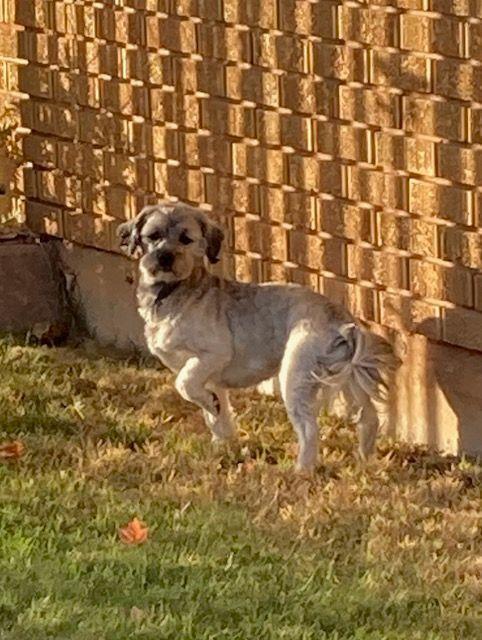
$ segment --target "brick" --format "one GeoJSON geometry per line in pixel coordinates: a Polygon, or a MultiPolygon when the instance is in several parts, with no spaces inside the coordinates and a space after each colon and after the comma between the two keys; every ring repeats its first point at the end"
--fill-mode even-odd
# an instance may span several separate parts
{"type": "Polygon", "coordinates": [[[170,57],[156,53],[149,52],[147,58],[147,63],[149,83],[153,85],[173,85],[173,74],[170,57]]]}
{"type": "Polygon", "coordinates": [[[348,276],[355,279],[369,281],[380,286],[384,286],[396,289],[407,289],[408,285],[408,265],[407,258],[401,257],[392,253],[382,252],[354,245],[347,246],[348,255],[348,276]]]}
{"type": "MultiPolygon", "coordinates": [[[[224,12],[224,20],[229,23],[242,24],[248,25],[254,27],[259,26],[266,29],[273,29],[277,28],[277,6],[278,4],[276,0],[266,0],[266,2],[260,3],[256,0],[224,0],[223,4],[224,12]]],[[[212,20],[211,13],[208,17],[212,20]]]]}
{"type": "Polygon", "coordinates": [[[117,81],[113,79],[105,80],[101,79],[100,84],[100,99],[102,107],[113,112],[125,115],[132,115],[134,112],[133,97],[133,86],[127,82],[117,81]]]}
{"type": "Polygon", "coordinates": [[[329,161],[320,160],[312,156],[307,156],[291,155],[289,158],[289,183],[294,186],[306,190],[318,190],[325,193],[341,196],[343,189],[343,169],[342,165],[329,161]]]}
{"type": "Polygon", "coordinates": [[[425,220],[415,219],[410,219],[410,238],[409,249],[413,254],[417,254],[424,257],[437,257],[439,253],[439,246],[437,234],[437,226],[425,220]]]}
{"type": "Polygon", "coordinates": [[[482,144],[482,107],[470,107],[469,112],[470,126],[471,134],[471,141],[475,143],[482,144]]]}
{"type": "Polygon", "coordinates": [[[280,105],[289,108],[296,112],[306,113],[310,115],[317,112],[317,104],[316,87],[311,77],[297,75],[295,74],[287,74],[280,77],[280,89],[281,93],[280,100],[280,105]]]}
{"type": "Polygon", "coordinates": [[[249,31],[243,31],[221,24],[211,23],[202,23],[198,25],[198,50],[201,55],[222,60],[245,62],[251,62],[252,56],[252,51],[250,35],[249,31]]]}
{"type": "Polygon", "coordinates": [[[238,104],[233,104],[212,98],[202,102],[202,110],[201,125],[213,133],[224,135],[228,134],[237,137],[255,137],[255,110],[238,104]]]}
{"type": "Polygon", "coordinates": [[[30,27],[40,29],[55,29],[53,14],[50,10],[52,7],[52,3],[45,0],[32,0],[28,3],[23,2],[17,3],[15,17],[16,22],[26,27],[30,27]]]}
{"type": "Polygon", "coordinates": [[[37,171],[37,178],[38,198],[42,200],[48,201],[68,207],[75,208],[80,206],[80,192],[78,179],[74,176],[68,176],[57,170],[52,170],[48,171],[37,171]]]}
{"type": "Polygon", "coordinates": [[[397,52],[378,50],[373,50],[371,57],[371,76],[373,84],[384,86],[390,86],[409,91],[413,91],[426,92],[430,91],[430,77],[431,61],[429,57],[408,53],[397,52]]]}
{"type": "Polygon", "coordinates": [[[459,265],[475,269],[479,269],[482,262],[482,233],[453,228],[441,228],[441,241],[442,253],[441,257],[445,260],[453,262],[459,265]]]}
{"type": "MultiPolygon", "coordinates": [[[[88,177],[83,179],[82,180],[81,196],[82,202],[82,211],[92,214],[103,216],[106,214],[107,207],[106,206],[106,198],[105,189],[93,178],[88,177]]],[[[123,215],[121,211],[119,215],[123,215]]]]}
{"type": "Polygon", "coordinates": [[[411,290],[416,294],[422,297],[440,300],[450,302],[464,306],[471,306],[473,302],[472,285],[472,277],[469,270],[453,266],[451,267],[435,263],[417,260],[410,260],[410,276],[411,290]]]}
{"type": "MultiPolygon", "coordinates": [[[[207,166],[220,173],[232,173],[232,166],[231,145],[230,141],[223,137],[219,136],[205,136],[198,137],[199,143],[199,158],[200,166],[207,166]]],[[[188,157],[185,161],[188,162],[188,157]]],[[[194,155],[190,153],[189,156],[194,155]]]]}
{"type": "Polygon", "coordinates": [[[198,83],[198,63],[195,59],[173,56],[169,56],[172,68],[171,82],[176,91],[181,92],[184,94],[194,93],[199,90],[198,83]]]}
{"type": "Polygon", "coordinates": [[[166,121],[176,123],[187,128],[199,129],[201,125],[201,105],[196,96],[177,94],[167,94],[173,96],[172,101],[164,101],[164,113],[166,121]]]}
{"type": "Polygon", "coordinates": [[[183,20],[173,17],[168,17],[157,21],[156,27],[152,27],[152,24],[148,25],[147,38],[147,44],[152,47],[159,48],[165,48],[173,52],[188,53],[192,53],[197,50],[195,24],[189,20],[183,20]]]}
{"type": "Polygon", "coordinates": [[[466,309],[448,309],[444,311],[443,324],[443,337],[447,342],[473,350],[482,351],[482,313],[466,309]]]}
{"type": "Polygon", "coordinates": [[[354,81],[363,82],[367,80],[366,75],[366,50],[359,48],[349,47],[345,45],[339,45],[329,44],[322,42],[313,42],[313,72],[322,77],[348,81],[354,81]]]}
{"type": "Polygon", "coordinates": [[[336,11],[337,2],[331,2],[327,1],[319,3],[313,3],[306,0],[283,0],[279,5],[280,12],[279,21],[279,28],[282,30],[307,35],[314,35],[333,39],[337,37],[336,11]]]}
{"type": "Polygon", "coordinates": [[[8,24],[0,23],[0,56],[16,58],[17,57],[18,37],[19,32],[17,27],[13,24],[8,24]]]}
{"type": "Polygon", "coordinates": [[[311,191],[317,191],[320,187],[320,179],[319,162],[315,156],[303,156],[296,154],[289,157],[289,184],[300,189],[311,191]]]}
{"type": "Polygon", "coordinates": [[[403,100],[404,126],[405,130],[409,132],[442,137],[450,140],[463,141],[465,137],[464,124],[466,116],[466,108],[454,102],[447,102],[412,96],[405,96],[403,100]]]}
{"type": "Polygon", "coordinates": [[[247,146],[247,158],[246,175],[257,178],[270,183],[280,184],[284,182],[285,170],[285,156],[279,149],[269,149],[259,146],[247,146]]]}
{"type": "Polygon", "coordinates": [[[64,106],[46,103],[33,103],[34,127],[36,131],[41,133],[58,135],[64,137],[72,137],[76,135],[77,129],[77,114],[74,110],[64,106]]]}
{"type": "Polygon", "coordinates": [[[369,45],[375,45],[383,47],[392,47],[397,45],[397,17],[394,13],[390,13],[383,10],[375,9],[368,9],[351,6],[341,6],[339,16],[339,38],[354,41],[369,45]]]}
{"type": "Polygon", "coordinates": [[[54,75],[54,93],[56,101],[96,108],[100,107],[100,88],[98,79],[86,75],[69,72],[59,71],[54,75]]]}
{"type": "MultiPolygon", "coordinates": [[[[286,238],[284,238],[284,247],[278,247],[278,251],[275,250],[275,256],[272,251],[273,228],[268,224],[248,220],[244,217],[234,217],[234,233],[236,250],[246,252],[259,253],[265,258],[281,260],[286,260],[286,238]]],[[[284,234],[286,233],[283,229],[284,234]]]]}
{"type": "Polygon", "coordinates": [[[430,183],[414,179],[410,179],[409,184],[409,208],[410,212],[429,217],[439,217],[463,224],[470,225],[472,220],[472,200],[470,191],[461,188],[430,183]]]}
{"type": "Polygon", "coordinates": [[[406,170],[415,173],[431,176],[436,176],[436,166],[435,143],[424,138],[414,137],[414,138],[383,132],[375,132],[376,164],[380,165],[385,168],[401,170],[406,170]]]}
{"type": "Polygon", "coordinates": [[[482,183],[482,149],[478,148],[469,148],[451,144],[441,144],[439,147],[439,175],[444,178],[470,185],[477,185],[482,183]]]}
{"type": "Polygon", "coordinates": [[[248,100],[256,103],[274,107],[279,106],[280,100],[280,93],[278,76],[274,74],[255,67],[244,69],[237,67],[226,67],[226,96],[230,98],[248,100]]]}
{"type": "MultiPolygon", "coordinates": [[[[276,111],[269,111],[262,109],[256,109],[256,131],[258,139],[262,144],[277,145],[281,145],[281,114],[276,111]]],[[[288,117],[288,122],[294,117],[290,114],[288,117]]]]}
{"type": "Polygon", "coordinates": [[[113,145],[118,146],[126,142],[127,134],[126,123],[116,118],[112,118],[103,113],[99,113],[93,110],[85,109],[79,115],[79,136],[81,141],[103,146],[113,145]]]}
{"type": "Polygon", "coordinates": [[[435,93],[451,98],[470,101],[478,101],[482,100],[482,67],[473,65],[469,62],[464,62],[447,58],[447,59],[435,61],[434,66],[435,71],[434,88],[435,93]]]}
{"type": "Polygon", "coordinates": [[[380,320],[382,324],[398,331],[403,331],[416,332],[434,340],[441,340],[441,332],[440,308],[420,300],[416,300],[405,296],[401,297],[386,291],[380,291],[380,320]]]}
{"type": "Polygon", "coordinates": [[[362,169],[353,165],[349,170],[347,182],[348,184],[348,197],[354,200],[366,202],[374,205],[387,207],[394,209],[405,209],[405,178],[384,172],[367,169],[362,169]]]}
{"type": "Polygon", "coordinates": [[[49,235],[61,237],[64,235],[62,209],[50,203],[43,203],[27,200],[26,205],[26,219],[29,229],[37,233],[45,233],[49,235]]]}
{"type": "Polygon", "coordinates": [[[437,226],[433,223],[425,220],[413,218],[407,215],[402,215],[385,212],[380,212],[378,217],[379,241],[381,246],[389,248],[394,248],[420,255],[424,257],[438,257],[438,243],[437,226]]]}
{"type": "Polygon", "coordinates": [[[374,90],[370,89],[348,87],[341,85],[339,89],[340,115],[342,119],[359,121],[367,124],[384,127],[391,127],[395,128],[399,126],[400,114],[400,97],[397,95],[385,89],[374,90]]]}
{"type": "Polygon", "coordinates": [[[55,141],[45,137],[33,134],[23,137],[23,153],[25,161],[32,162],[35,164],[45,168],[53,168],[56,163],[56,145],[55,141]]]}
{"type": "Polygon", "coordinates": [[[291,231],[289,235],[289,260],[299,265],[316,270],[322,270],[327,271],[341,275],[345,275],[346,271],[346,246],[344,242],[338,239],[329,239],[297,231],[291,231]]]}
{"type": "Polygon", "coordinates": [[[77,49],[78,67],[81,72],[96,74],[100,73],[101,54],[100,53],[101,49],[98,42],[81,41],[77,43],[77,49]]]}
{"type": "Polygon", "coordinates": [[[280,119],[281,131],[280,144],[304,151],[312,151],[314,147],[312,122],[310,118],[299,116],[293,114],[287,115],[281,114],[280,119]]]}
{"type": "Polygon", "coordinates": [[[238,179],[213,174],[205,176],[206,190],[206,195],[207,201],[211,203],[216,210],[227,210],[231,211],[256,213],[258,212],[257,185],[250,184],[243,179],[238,179]]]}
{"type": "Polygon", "coordinates": [[[431,10],[437,12],[455,15],[464,16],[476,15],[475,4],[474,0],[431,0],[431,10]]]}
{"type": "Polygon", "coordinates": [[[317,196],[305,192],[285,191],[278,187],[264,185],[260,185],[260,212],[264,219],[279,223],[286,223],[293,224],[299,227],[312,230],[316,229],[316,220],[317,196]]]}
{"type": "Polygon", "coordinates": [[[438,17],[426,16],[418,14],[403,14],[400,16],[401,44],[402,48],[406,49],[429,53],[438,53],[444,55],[459,57],[464,57],[463,44],[464,40],[463,29],[463,22],[447,17],[438,17]]]}
{"type": "Polygon", "coordinates": [[[319,225],[320,230],[331,234],[335,236],[358,242],[363,241],[372,242],[372,220],[373,212],[371,208],[352,205],[337,199],[332,200],[322,200],[320,204],[319,225]]]}
{"type": "Polygon", "coordinates": [[[334,156],[334,157],[356,161],[366,162],[370,162],[370,143],[369,132],[367,129],[359,128],[349,125],[344,125],[328,122],[316,121],[316,129],[317,151],[334,156]]]}
{"type": "Polygon", "coordinates": [[[64,212],[64,235],[66,239],[86,245],[102,249],[110,249],[110,235],[107,222],[95,215],[82,213],[64,212]]]}
{"type": "Polygon", "coordinates": [[[204,0],[200,2],[197,0],[177,0],[174,7],[170,7],[170,3],[169,0],[151,0],[151,2],[157,2],[157,6],[154,10],[166,13],[170,11],[175,11],[177,15],[190,17],[191,16],[197,16],[212,20],[223,21],[223,10],[222,3],[217,0],[204,0]]]}
{"type": "Polygon", "coordinates": [[[90,177],[94,179],[98,182],[102,182],[104,178],[104,173],[103,154],[102,150],[93,148],[91,145],[86,143],[80,144],[78,142],[64,141],[57,141],[57,165],[59,169],[68,173],[75,173],[81,176],[90,177]]]}
{"type": "Polygon", "coordinates": [[[48,99],[52,98],[53,94],[53,80],[52,71],[45,68],[32,65],[28,65],[20,70],[19,79],[20,90],[31,95],[48,99]]]}
{"type": "Polygon", "coordinates": [[[469,25],[469,51],[470,57],[479,62],[482,58],[482,22],[476,22],[469,25]]]}
{"type": "Polygon", "coordinates": [[[307,40],[297,37],[277,33],[263,32],[256,31],[253,35],[254,48],[253,57],[254,64],[272,69],[281,69],[294,72],[308,72],[309,44],[307,40]]]}

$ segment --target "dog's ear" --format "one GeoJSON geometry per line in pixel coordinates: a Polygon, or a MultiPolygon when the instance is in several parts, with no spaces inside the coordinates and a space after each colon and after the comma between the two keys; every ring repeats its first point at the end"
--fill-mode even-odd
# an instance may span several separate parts
{"type": "Polygon", "coordinates": [[[153,207],[144,207],[134,220],[125,222],[119,225],[117,229],[117,234],[119,238],[119,245],[124,252],[131,257],[134,257],[138,251],[142,251],[140,236],[141,229],[147,217],[153,209],[153,207]]]}
{"type": "Polygon", "coordinates": [[[118,226],[116,231],[119,239],[119,245],[123,251],[125,251],[128,255],[132,256],[135,250],[134,238],[133,240],[132,235],[134,228],[135,221],[129,221],[123,223],[118,226]]]}
{"type": "Polygon", "coordinates": [[[210,263],[214,264],[219,262],[219,256],[224,238],[224,232],[219,226],[204,216],[201,226],[202,228],[204,237],[206,241],[206,255],[210,263]]]}

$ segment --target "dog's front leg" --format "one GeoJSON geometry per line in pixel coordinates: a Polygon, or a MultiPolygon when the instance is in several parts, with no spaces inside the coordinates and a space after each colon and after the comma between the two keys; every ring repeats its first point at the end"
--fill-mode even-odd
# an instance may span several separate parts
{"type": "Polygon", "coordinates": [[[229,439],[235,435],[235,431],[232,416],[232,412],[227,391],[209,385],[209,378],[219,366],[217,359],[215,364],[200,358],[191,357],[177,375],[175,386],[182,397],[202,408],[206,423],[212,433],[214,441],[229,439]],[[212,390],[208,390],[206,386],[211,386],[212,390]]]}
{"type": "Polygon", "coordinates": [[[197,357],[193,357],[188,359],[176,377],[175,384],[176,389],[183,398],[195,404],[205,411],[215,419],[219,416],[221,408],[220,400],[217,394],[206,389],[206,386],[214,369],[212,364],[208,361],[197,357]]]}

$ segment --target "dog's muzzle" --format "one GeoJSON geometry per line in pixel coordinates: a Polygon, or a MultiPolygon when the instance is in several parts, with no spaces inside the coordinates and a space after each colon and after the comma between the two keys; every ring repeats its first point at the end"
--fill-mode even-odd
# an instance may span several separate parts
{"type": "Polygon", "coordinates": [[[175,256],[172,252],[165,250],[158,249],[145,256],[144,263],[144,268],[153,275],[159,272],[171,272],[174,264],[175,256]]]}

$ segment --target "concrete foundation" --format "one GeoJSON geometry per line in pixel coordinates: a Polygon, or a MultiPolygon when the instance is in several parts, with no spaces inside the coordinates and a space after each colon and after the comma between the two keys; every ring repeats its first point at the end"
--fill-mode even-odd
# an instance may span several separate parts
{"type": "Polygon", "coordinates": [[[139,350],[147,352],[143,331],[143,324],[137,312],[137,305],[135,297],[137,272],[135,263],[122,256],[64,242],[60,253],[61,261],[69,283],[69,292],[76,315],[80,322],[93,338],[103,345],[112,345],[124,350],[139,350]]]}
{"type": "MultiPolygon", "coordinates": [[[[421,335],[399,333],[397,340],[397,351],[404,361],[396,380],[388,428],[390,435],[411,442],[429,445],[443,452],[482,454],[482,353],[435,342],[421,335]]],[[[136,264],[121,256],[66,244],[61,253],[66,270],[73,276],[76,305],[89,331],[99,342],[125,348],[145,349],[142,323],[136,311],[135,291],[136,285],[136,264]]],[[[263,390],[276,391],[276,385],[267,384],[263,390]]]]}

